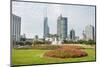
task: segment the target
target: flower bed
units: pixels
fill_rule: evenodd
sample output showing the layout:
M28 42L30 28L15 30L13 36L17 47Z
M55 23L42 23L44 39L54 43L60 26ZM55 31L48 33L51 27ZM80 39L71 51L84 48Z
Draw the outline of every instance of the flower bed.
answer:
M45 57L49 57L60 58L70 58L83 57L89 55L79 47L75 46L63 46L59 48L54 50L49 51L44 54Z

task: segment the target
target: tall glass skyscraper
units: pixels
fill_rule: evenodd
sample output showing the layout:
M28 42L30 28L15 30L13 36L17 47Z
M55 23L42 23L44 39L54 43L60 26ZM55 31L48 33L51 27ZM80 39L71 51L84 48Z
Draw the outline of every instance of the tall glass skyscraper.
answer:
M49 29L48 22L48 18L46 17L44 17L44 39L49 36Z
M67 36L68 25L67 24L67 17L62 17L62 16L61 14L58 18L57 23L57 34L59 38L59 40L66 40Z
M70 40L75 40L75 33L74 29L71 29L70 32Z

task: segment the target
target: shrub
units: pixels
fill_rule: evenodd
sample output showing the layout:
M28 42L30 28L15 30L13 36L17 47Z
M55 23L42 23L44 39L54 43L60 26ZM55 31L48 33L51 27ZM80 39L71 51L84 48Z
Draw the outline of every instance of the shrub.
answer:
M60 48L60 46L56 45L36 45L31 48L35 49L46 50L52 50Z
M27 41L26 40L25 45L32 45L32 42Z
M44 54L44 57L48 57L61 58L70 58L83 57L89 55L87 53L79 48L76 48L76 46L61 46L63 47L53 50L49 51Z
M54 50L60 48L60 46L57 45L42 45L41 43L40 45L30 46L30 45L29 46L28 45L25 46L24 44L24 47L21 48L16 48L16 49L39 49L39 50ZM28 46L28 47L27 46Z
M21 42L17 42L17 46L18 45L24 46L24 44L25 46L24 41L19 41Z

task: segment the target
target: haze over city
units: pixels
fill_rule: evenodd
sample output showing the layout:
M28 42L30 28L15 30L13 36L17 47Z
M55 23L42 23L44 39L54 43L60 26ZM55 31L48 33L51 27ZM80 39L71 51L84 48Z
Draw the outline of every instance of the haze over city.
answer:
M57 32L57 19L60 14L63 14L61 15L68 18L68 33L69 35L69 31L73 28L75 31L76 36L82 37L82 32L84 29L86 25L93 25L95 28L95 7L87 6L70 5L65 5L53 4L37 3L21 2L12 2L12 13L21 17L21 34L24 34L25 33L27 38L32 38L36 35L37 35L41 38L43 38L43 26L44 18L47 14L48 20L48 24L50 28L50 33L52 34L56 34Z

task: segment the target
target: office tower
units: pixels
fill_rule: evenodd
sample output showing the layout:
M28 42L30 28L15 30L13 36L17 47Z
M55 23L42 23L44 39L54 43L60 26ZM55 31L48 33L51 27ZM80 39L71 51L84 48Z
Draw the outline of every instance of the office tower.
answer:
M49 29L48 22L47 24L48 18L46 16L44 19L44 38L48 37L49 33Z
M94 27L91 25L87 25L85 28L84 32L85 38L84 36L85 40L95 40L95 36L94 32L95 34Z
M75 40L75 32L73 28L71 31L70 29L70 40Z
M11 42L13 45L17 42L20 41L20 37L21 27L21 17L17 16L13 14L12 13L12 17L11 28Z
M44 32L44 39L48 37L49 35L49 31L48 20L47 13L46 11L46 16L44 18L44 30L43 28Z
M59 40L66 40L67 36L68 24L67 26L68 21L67 23L67 17L62 17L62 15L60 15L57 20L57 34L59 38Z

